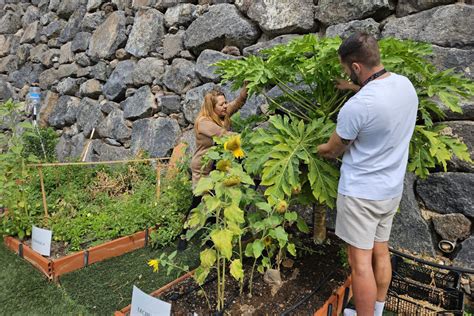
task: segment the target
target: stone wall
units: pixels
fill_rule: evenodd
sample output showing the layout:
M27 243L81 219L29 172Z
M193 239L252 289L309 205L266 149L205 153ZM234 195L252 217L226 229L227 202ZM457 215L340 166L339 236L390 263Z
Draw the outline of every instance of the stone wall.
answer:
M433 62L441 69L452 68L470 78L474 78L474 8L472 1L432 0L234 0L0 0L0 101L11 97L23 101L31 82L38 81L43 92L42 124L54 127L60 136L57 152L60 160L78 156L95 130L88 160L110 160L131 157L141 150L147 150L152 156L165 157L179 141L194 142L192 124L201 105L203 94L214 87L220 80L209 65L221 59L233 59L258 52L263 48L286 42L300 34L315 33L324 36L347 35L356 30L365 30L380 38L388 36L429 42L434 45ZM473 242L471 222L474 218L473 187L473 165L455 161L450 164L448 173L434 173L426 180L420 181L409 175L406 181L404 201L394 224L393 246L434 255L438 240L442 238L465 240L457 258L471 258L460 262L473 267ZM447 112L447 123L455 134L463 137L473 155L473 132L474 104L472 100L462 105L464 115ZM242 110L242 115L259 114L266 106L264 97L259 96L249 99ZM445 235L453 220L464 225L464 229L455 236ZM236 96L228 87L222 87L229 99Z

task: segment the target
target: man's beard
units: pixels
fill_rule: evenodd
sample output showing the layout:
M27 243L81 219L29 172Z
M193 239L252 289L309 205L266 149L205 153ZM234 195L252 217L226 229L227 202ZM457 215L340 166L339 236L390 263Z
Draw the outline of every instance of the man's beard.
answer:
M353 70L354 69L351 69L350 78L351 81L355 84L360 85L359 80L357 76Z

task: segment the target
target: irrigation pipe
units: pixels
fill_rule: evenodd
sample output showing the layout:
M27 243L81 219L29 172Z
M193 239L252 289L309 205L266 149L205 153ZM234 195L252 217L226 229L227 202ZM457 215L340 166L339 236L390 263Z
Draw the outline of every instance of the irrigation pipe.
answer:
M308 300L321 289L323 285L327 283L330 278L332 277L335 272L333 271L327 275L311 292L302 298L302 299L292 306L284 311L280 316L286 316L288 315L295 310L300 306L306 302Z
M474 274L474 269L465 268L461 267L453 266L449 266L428 261L402 252L389 247L389 251L392 253L405 258L419 263L438 268L456 272L470 274ZM327 229L328 232L334 235L335 235L335 233L333 229Z

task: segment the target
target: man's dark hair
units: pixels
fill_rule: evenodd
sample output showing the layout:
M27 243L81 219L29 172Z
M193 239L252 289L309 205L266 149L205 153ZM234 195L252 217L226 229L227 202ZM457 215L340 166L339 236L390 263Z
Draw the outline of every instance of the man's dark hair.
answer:
M370 35L365 33L360 33L358 32L353 34L349 37L343 41L338 50L338 53L343 63L350 66L354 62L360 63L368 67L374 67L380 64L380 54L379 47L377 41L374 37Z

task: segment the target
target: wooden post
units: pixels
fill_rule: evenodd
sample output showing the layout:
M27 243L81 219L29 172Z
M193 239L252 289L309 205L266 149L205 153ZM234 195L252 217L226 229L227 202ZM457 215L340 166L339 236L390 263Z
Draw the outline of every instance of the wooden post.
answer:
M156 162L156 182L157 180L156 187L156 196L158 200L160 198L161 190L161 162L157 161Z
M47 205L45 189L44 184L44 179L43 175L42 168L41 166L38 166L38 170L40 178L41 189L42 193L43 205L44 209L45 217L49 217L48 209Z

